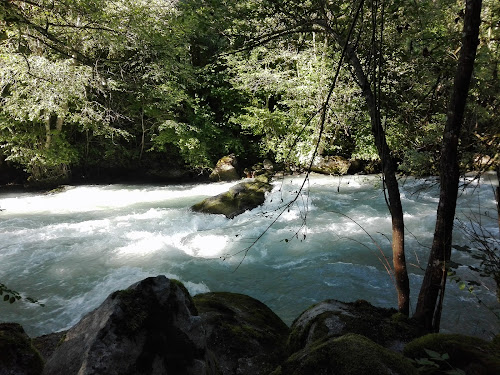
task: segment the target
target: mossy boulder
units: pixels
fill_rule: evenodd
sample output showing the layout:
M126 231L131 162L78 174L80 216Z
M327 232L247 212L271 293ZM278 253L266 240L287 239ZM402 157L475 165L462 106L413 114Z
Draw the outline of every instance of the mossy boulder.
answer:
M278 368L271 375L275 375L357 375L361 374L380 375L395 374L407 375L418 374L411 361L400 354L384 348L366 337L355 334L348 334L341 337L317 341L312 345L293 354Z
M220 373L224 375L241 374L256 375L267 374L277 367L286 357L286 345L289 329L283 321L263 303L248 296L234 293L221 292L195 295L193 299L202 319L206 331L208 348L215 356Z
M342 157L338 156L326 156L324 157L318 157L315 161L311 167L311 171L322 174L333 175L344 175L348 172L350 165L350 161Z
M441 374L447 371L459 369L463 371L467 374L482 375L495 375L500 374L500 352L498 344L495 340L492 342L488 342L479 338L457 334L429 334L418 338L407 344L404 349L404 355L418 361L420 364L422 374Z
M409 342L420 335L420 330L418 326L392 308L384 308L376 307L363 300L350 303L341 302L336 300L327 300L314 305L306 310L293 322L288 346L291 353L312 345L317 341L333 337L338 337L350 333L360 334L387 348L397 351L402 351L405 344Z
M272 187L267 177L263 175L253 179L248 179L232 187L226 192L213 197L206 198L201 202L196 204L191 207L192 211L211 214L222 214L231 219L244 212L255 208L264 203L266 192L272 191Z
M42 373L44 362L38 351L34 347L31 340L24 330L22 326L16 323L0 323L0 375L38 375Z
M235 155L231 154L223 157L217 162L215 167L209 177L211 181L232 181L240 179L240 175L238 172L238 163Z
M78 323L67 331L62 341L46 364L43 375L128 375L183 374L187 375L212 374L207 356L205 334L200 318L189 294L181 283L168 279L164 276L145 278L125 290L112 293L97 309L88 314Z

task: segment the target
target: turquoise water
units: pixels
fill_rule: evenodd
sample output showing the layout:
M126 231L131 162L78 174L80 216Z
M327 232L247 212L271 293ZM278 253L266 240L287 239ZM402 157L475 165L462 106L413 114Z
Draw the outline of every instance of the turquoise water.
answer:
M394 286L384 264L391 261L390 238L390 219L378 176L325 177L313 175L294 204L287 208L282 207L294 198L303 181L303 177L290 177L276 181L263 206L232 219L190 212L189 207L204 198L227 190L233 183L170 185L92 185L71 187L58 194L0 194L0 282L44 303L45 307L22 302L0 304L0 321L18 321L33 336L69 328L85 314L95 308L114 290L123 289L143 278L160 274L183 281L191 294L213 291L230 291L248 294L267 304L288 324L310 305L328 298L350 301L363 298L379 306L396 307ZM413 309L422 278L420 267L425 265L434 227L438 188L435 180L410 179L401 180L401 193L407 229L406 239ZM459 289L454 282L448 285L442 328L446 331L455 331L488 337L499 332L499 320L484 305L500 311L494 296L494 285L486 279L486 283L474 295ZM482 225L498 237L495 201L491 183L474 181L461 191L457 216L467 223L472 211L481 213ZM462 263L474 262L466 254L454 251L453 260ZM468 240L458 230L453 241L457 244L467 244ZM464 278L473 277L464 265L458 272ZM485 304L476 303L479 297ZM269 226L281 214L276 223Z

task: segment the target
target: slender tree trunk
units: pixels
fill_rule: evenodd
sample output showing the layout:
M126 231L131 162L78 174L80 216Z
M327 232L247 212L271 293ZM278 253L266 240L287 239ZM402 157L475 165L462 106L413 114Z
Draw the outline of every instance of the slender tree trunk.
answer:
M449 104L446 124L443 137L440 166L440 198L437 213L437 218L433 242L424 278L418 299L415 318L421 322L427 330L438 333L447 275L447 265L451 256L452 236L458 190L459 177L458 158L457 154L459 138L463 120L464 111L478 43L481 7L482 0L467 0L465 13L462 46L454 82L453 92Z
M385 185L387 189L389 210L390 210L392 221L392 248L394 273L398 298L398 310L405 315L409 315L409 297L410 293L409 280L406 266L404 236L404 220L399 188L396 175L396 165L386 141L385 132L382 125L380 115L380 110L377 105L371 86L364 72L360 61L353 47L349 46L346 51L346 56L348 61L354 70L355 77L362 91L367 106L369 110L371 122L371 128L375 141L376 148L381 159Z
M496 196L497 212L498 213L497 218L499 230L500 230L500 168L500 164L496 166L497 183L499 184L496 189L495 196Z

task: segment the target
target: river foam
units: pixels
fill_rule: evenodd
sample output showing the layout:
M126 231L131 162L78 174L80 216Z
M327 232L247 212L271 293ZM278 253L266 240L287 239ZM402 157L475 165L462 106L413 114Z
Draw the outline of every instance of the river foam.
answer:
M391 224L379 176L356 176L336 177L314 176L306 184L298 199L293 200L303 183L302 177L288 177L276 181L263 206L232 219L219 215L208 215L191 212L188 207L204 198L226 191L233 183L169 185L93 185L72 187L60 193L46 195L29 193L0 195L0 234L0 282L44 302L45 307L22 302L0 305L2 321L19 321L32 336L68 328L101 303L113 291L124 288L146 277L161 274L183 281L191 294L213 291L229 291L248 294L267 304L289 324L302 311L314 303L330 298L346 301L365 299L384 307L396 306L396 296L392 280L386 269L391 260L390 232ZM434 180L408 179L402 182L401 194L407 227L406 238L413 308L422 279L421 267L425 264L433 233L438 190ZM460 331L487 337L498 331L498 320L486 309L478 308L477 297L498 309L492 289L478 288L476 297L459 289L455 283L450 283L445 300L443 328L451 331L460 326ZM457 216L465 222L479 209L483 225L497 237L496 208L491 186L475 180L461 191ZM459 263L475 262L466 253L454 251L453 256ZM454 238L456 244L466 244L467 240L458 230ZM457 270L463 278L470 277L467 266Z

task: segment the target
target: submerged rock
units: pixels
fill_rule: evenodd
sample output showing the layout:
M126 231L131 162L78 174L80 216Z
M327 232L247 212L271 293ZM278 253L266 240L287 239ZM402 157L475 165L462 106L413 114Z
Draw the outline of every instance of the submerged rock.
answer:
M294 352L315 344L319 340L323 340L333 337L338 337L350 333L360 334L387 348L397 351L402 351L405 344L419 336L420 332L418 327L394 309L376 307L365 301L361 300L351 303L347 303L334 300L326 300L311 307L300 315L292 324L289 345L290 352Z
M255 208L264 203L265 199L265 193L272 190L272 186L269 182L267 177L262 175L254 179L248 179L232 187L226 192L213 197L207 198L201 202L192 206L191 209L196 212L215 214L222 214L231 219L240 214L248 210Z
M22 326L16 323L0 323L0 375L38 375L42 373L44 363L42 358L38 352L33 346L31 340L24 330Z
M295 353L284 362L272 375L299 375L322 374L349 375L360 374L381 375L394 374L407 375L418 374L411 361L400 354L389 350L377 344L371 340L363 336L355 334L348 334L338 338L331 338L325 341L320 341Z
M187 291L181 283L168 279L164 276L148 278L127 288L128 289L111 294L100 307L88 314L77 324L68 331L61 343L47 362L43 374L48 375L84 375L97 374L116 375L205 374L209 373L206 358L206 346L205 333L193 302Z
M238 164L235 155L231 154L232 155L225 156L218 160L214 169L209 177L211 181L232 181L240 179L240 176L237 170Z
M479 338L456 334L428 334L428 335L418 338L407 344L404 350L404 354L408 357L419 361L422 367L420 373L427 374L442 374L454 370L459 369L463 371L467 374L488 375L495 375L500 374L500 346L497 342L490 343Z
M248 296L239 294L222 292L220 293L208 293L197 295L193 299L202 319L207 335L207 343L209 350L213 352L217 362L218 368L222 375L244 374L253 375L269 374L273 370L286 358L286 345L289 329L281 319L263 303Z

